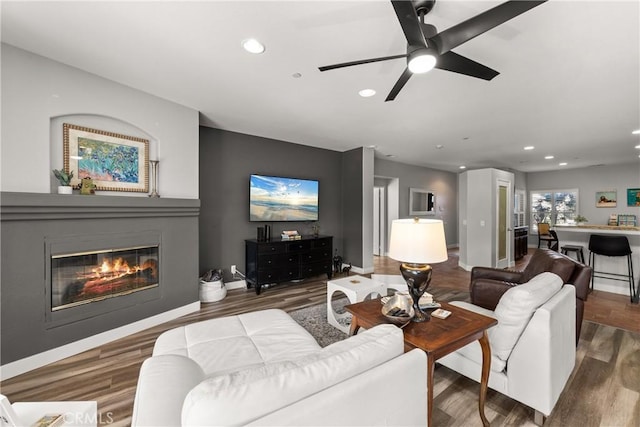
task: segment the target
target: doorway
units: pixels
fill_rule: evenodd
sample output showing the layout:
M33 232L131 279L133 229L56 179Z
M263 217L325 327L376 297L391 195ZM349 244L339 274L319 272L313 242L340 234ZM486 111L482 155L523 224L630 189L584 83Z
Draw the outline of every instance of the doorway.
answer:
M385 255L386 241L385 237L386 233L386 212L385 189L384 187L374 187L373 192L373 203L374 207L373 212L373 255L377 256L381 256Z
M510 208L512 206L511 195L511 181L497 180L497 205L496 244L496 268L506 268L511 266L511 234L512 228L510 224L511 217Z

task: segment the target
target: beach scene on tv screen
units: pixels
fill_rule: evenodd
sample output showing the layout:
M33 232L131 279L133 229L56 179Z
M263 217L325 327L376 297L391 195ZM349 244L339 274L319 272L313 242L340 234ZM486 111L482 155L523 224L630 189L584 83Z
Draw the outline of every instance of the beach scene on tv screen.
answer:
M314 221L318 219L318 181L255 175L252 175L250 181L250 220L255 221Z

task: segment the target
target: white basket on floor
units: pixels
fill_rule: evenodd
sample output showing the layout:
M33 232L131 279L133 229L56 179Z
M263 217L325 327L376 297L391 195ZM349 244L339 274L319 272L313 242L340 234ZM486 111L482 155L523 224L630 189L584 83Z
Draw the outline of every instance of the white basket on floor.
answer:
M227 290L224 284L220 279L219 281L207 282L200 279L199 291L200 301L206 303L210 302L214 302L222 300L227 294Z

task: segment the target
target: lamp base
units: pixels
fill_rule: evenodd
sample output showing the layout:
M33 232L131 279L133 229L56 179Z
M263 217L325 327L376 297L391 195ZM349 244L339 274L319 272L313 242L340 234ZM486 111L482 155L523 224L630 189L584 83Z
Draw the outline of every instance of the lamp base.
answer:
M419 305L419 300L429 286L432 273L432 269L430 265L424 264L402 263L400 267L400 271L407 284L410 295L413 301L413 306L415 313L414 317L412 319L413 322L422 322L429 321L431 317L428 313L423 311Z

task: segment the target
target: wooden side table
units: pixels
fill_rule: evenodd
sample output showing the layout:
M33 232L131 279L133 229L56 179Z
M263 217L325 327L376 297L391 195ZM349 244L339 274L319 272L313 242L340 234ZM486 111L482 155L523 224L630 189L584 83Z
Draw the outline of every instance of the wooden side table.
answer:
M408 348L421 348L427 355L427 388L428 426L432 425L434 369L436 360L474 341L478 340L482 349L483 359L479 399L479 413L484 426L490 426L484 411L491 359L491 353L486 330L497 323L496 319L482 315L445 303L441 303L442 308L452 313L446 320L433 317L428 322L416 323L411 322L403 328L405 344ZM390 322L382 314L381 309L382 305L379 299L344 306L346 310L351 313L353 317L350 330L351 335L355 334L361 326L368 329L377 325Z

